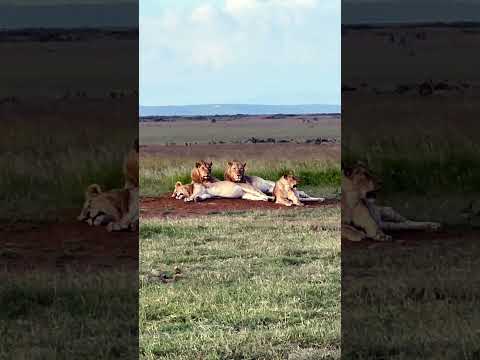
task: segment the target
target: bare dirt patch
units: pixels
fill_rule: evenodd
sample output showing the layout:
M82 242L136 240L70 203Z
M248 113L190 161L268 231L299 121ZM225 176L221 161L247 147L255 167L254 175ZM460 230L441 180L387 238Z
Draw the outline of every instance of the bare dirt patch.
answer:
M110 233L103 227L92 227L86 224L71 220L64 223L38 224L24 224L12 226L5 226L0 228L0 266L3 270L12 271L22 271L36 269L64 270L71 269L93 270L112 269L136 269L138 265L138 232L120 232Z
M140 210L141 217L145 219L158 218L167 218L190 217L218 214L228 212L239 212L255 210L266 210L295 211L299 207L287 207L270 202L258 201L253 201L237 199L212 199L195 203L186 203L182 200L171 198L170 194L166 194L160 197L145 197L141 199ZM313 202L305 205L305 208L339 206L339 201L334 199L323 202Z
M461 243L470 242L478 242L480 238L480 229L457 229L453 228L435 232L415 231L409 231L393 232L389 233L394 240L390 242L382 242L370 240L366 240L359 242L354 242L342 239L342 250L351 250L367 248L397 247L396 248L424 245L428 243L430 247L438 245L444 246L447 244L454 246L456 246Z

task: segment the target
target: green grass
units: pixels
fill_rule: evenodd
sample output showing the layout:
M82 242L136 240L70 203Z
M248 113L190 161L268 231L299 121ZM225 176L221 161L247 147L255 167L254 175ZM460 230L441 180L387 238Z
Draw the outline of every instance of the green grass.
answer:
M282 162L261 160L250 160L248 166L248 174L257 176L274 181L278 180L282 176L285 171L292 171L302 179L300 188L316 188L321 192L326 189L330 192L338 192L340 185L341 170L339 165L331 162L310 160L306 161L291 161L287 160ZM167 192L172 191L176 182L191 183L191 172L194 162L181 160L165 159L158 157L141 157L140 182L140 188L143 196L155 196ZM223 168L218 168L213 170L213 175L219 179L223 179ZM220 164L228 162L227 160L215 162Z
M0 200L2 207L0 214L0 221L31 220L35 221L55 219L63 209L80 208L83 202L85 188L92 183L97 183L106 189L117 188L123 185L122 167L125 155L129 150L136 135L134 122L127 123L121 115L112 114L112 110L120 105L112 103L105 103L91 107L87 104L82 108L73 106L64 110L48 110L40 106L33 105L25 114L19 114L12 110L10 116L2 125L2 140L0 144ZM103 125L99 127L96 122L104 119ZM108 121L104 117L108 109Z
M480 311L478 306L480 282L480 248L475 238L463 239L459 236L452 235L448 238L427 241L412 247L392 244L370 248L342 249L342 358L349 359L478 359L480 354L480 339L478 332L480 325Z
M431 97L433 98L413 97L377 96L371 95L371 98L352 98L347 100L356 113L344 113L349 122L344 124L342 135L342 162L346 165L360 160L366 162L371 169L383 179L383 193L407 192L416 195L421 195L451 191L459 193L480 191L480 169L477 165L480 161L480 144L476 135L480 130L477 119L478 109L476 99Z
M142 359L287 359L340 359L340 255L339 208L312 209L298 209L286 212L253 212L237 214L223 214L200 218L164 220L142 220L140 232L140 350ZM184 277L172 284L163 284L148 275L155 271L171 271L176 266L181 268Z
M0 331L0 359L93 359L131 359L136 357L138 352L138 320L136 316L138 306L137 273L116 272L100 273L50 273L37 271L33 273L16 274L8 273L0 273Z

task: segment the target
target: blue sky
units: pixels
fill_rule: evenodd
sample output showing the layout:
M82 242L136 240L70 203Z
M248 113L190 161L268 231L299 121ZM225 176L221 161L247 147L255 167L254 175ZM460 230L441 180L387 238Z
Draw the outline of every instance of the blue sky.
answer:
M179 105L229 103L270 104L340 104L341 60L341 40L340 36L341 0L176 0L140 0L140 105Z

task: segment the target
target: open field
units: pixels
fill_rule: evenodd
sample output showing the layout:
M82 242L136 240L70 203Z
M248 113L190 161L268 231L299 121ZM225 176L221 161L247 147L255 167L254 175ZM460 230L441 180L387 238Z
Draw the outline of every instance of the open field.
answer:
M428 216L428 207L432 208L430 214L432 220L447 218L452 210L456 211L454 223L459 223L461 210L480 194L480 173L477 165L480 161L479 125L477 120L479 111L480 78L470 65L477 60L478 32L476 28L399 27L372 29L355 29L345 28L342 35L345 75L342 80L344 87L342 102L344 106L342 136L342 161L347 163L362 159L383 179L383 200L426 198L435 199L432 204L425 203L423 207L403 206L403 212L414 217L416 212ZM460 58L463 66L457 66ZM443 213L437 211L440 205ZM461 196L465 199L461 205Z
M342 243L342 355L347 359L370 359L374 358L403 359L478 359L480 344L478 333L480 322L480 312L477 304L480 297L480 261L479 231L452 229L435 235L422 233L394 233L395 243L382 244L370 242L360 244Z
M285 170L292 170L303 179L300 188L311 195L337 197L340 186L340 145L334 142L304 143L309 139L329 137L338 139L340 134L340 120L331 120L310 124L296 118L266 119L252 117L232 120L202 121L185 119L162 123L142 123L140 129L140 184L141 188L140 269L140 346L142 359L320 359L340 359L340 252L340 209L336 200L289 209L271 203L224 199L216 199L190 204L168 197L176 181L190 182L190 171L199 159L213 160L213 175L222 179L226 162L235 159L247 162L247 173L276 181ZM276 137L275 143L252 143L251 138L264 140ZM174 273L176 267L180 269L180 277Z
M0 334L0 359L55 359L59 360L78 359L131 359L138 356L138 319L136 315L138 306L138 272L121 271L95 272L67 272L55 273L38 270L34 272L18 274L0 271Z
M141 220L140 264L140 346L142 359L190 359L194 358L217 359L340 359L340 258L339 207L326 207L285 212L269 211L251 211L239 214L216 214L205 217ZM171 279L174 267L180 267L182 276L174 283L166 283L159 274Z
M264 140L271 139L276 141L297 142L303 143L308 140L324 139L339 140L341 123L339 116L333 115L322 115L269 115L247 116L237 115L229 117L197 117L193 119L184 117L166 118L162 121L150 122L141 122L140 127L141 145L166 144L184 145L186 143L200 144L219 143L241 143L253 138Z
M344 29L342 39L343 66L345 70L343 93L342 162L365 161L383 181L383 190L379 195L379 202L393 206L405 216L419 220L440 221L447 225L443 231L432 233L392 233L394 242L386 244L367 242L356 244L342 243L342 355L347 359L477 359L480 346L478 334L480 315L475 304L479 297L478 257L479 253L478 239L480 235L471 225L479 225L480 213L471 202L479 199L480 187L478 125L480 79L472 66L477 61L478 33L470 33L465 29L400 27L369 30Z

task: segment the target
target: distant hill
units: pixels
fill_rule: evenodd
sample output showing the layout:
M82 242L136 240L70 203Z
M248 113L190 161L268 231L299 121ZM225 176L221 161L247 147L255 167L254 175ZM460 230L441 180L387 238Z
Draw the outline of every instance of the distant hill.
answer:
M256 105L234 104L224 104L220 105L211 104L207 105L168 106L140 106L140 116L192 116L221 115L228 115L243 114L247 115L266 114L300 114L323 113L340 113L342 108L338 105L324 105L320 104L302 105Z

